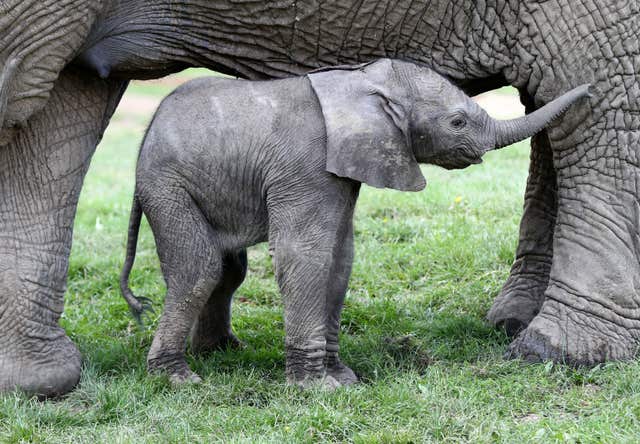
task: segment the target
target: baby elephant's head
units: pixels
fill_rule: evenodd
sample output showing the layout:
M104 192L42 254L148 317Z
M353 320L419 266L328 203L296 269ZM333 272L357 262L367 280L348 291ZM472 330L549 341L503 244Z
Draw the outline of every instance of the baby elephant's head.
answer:
M589 85L582 85L568 92L531 114L511 120L497 120L492 118L466 94L443 77L432 71L410 63L394 62L396 71L400 72L409 95L405 102L409 104L404 111L408 122L408 134L412 150L418 162L438 165L448 169L464 168L472 164L481 163L481 157L488 151L501 148L535 135L567 109L576 100L589 95Z
M347 177L378 187L388 187L403 190L420 190L426 184L417 163L435 164L448 169L463 168L481 161L482 156L488 151L506 146L532 136L541 130L580 98L589 96L589 85L582 85L568 92L531 114L516 119L503 121L493 119L468 96L446 79L428 68L396 60L383 59L376 62L353 67L341 67L309 74L309 78L321 106L327 134L327 170L341 177Z

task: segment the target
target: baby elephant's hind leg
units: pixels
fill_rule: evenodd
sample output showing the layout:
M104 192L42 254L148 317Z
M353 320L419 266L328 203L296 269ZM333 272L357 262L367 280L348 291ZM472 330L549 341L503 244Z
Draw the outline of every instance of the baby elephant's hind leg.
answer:
M167 202L167 206L155 205L147 216L155 237L163 273L167 286L164 311L161 318L148 355L147 363L150 372L165 372L173 383L200 382L200 377L191 371L185 359L187 339L190 331L207 300L220 281L222 273L222 255L217 245L215 234L195 204L188 195L181 198L176 191Z
M245 249L240 251L229 253L224 256L222 279L213 291L206 304L200 313L198 319L191 332L191 352L202 354L226 348L240 348L242 344L233 333L231 327L231 305L233 294L242 283L246 275L247 267L247 254Z

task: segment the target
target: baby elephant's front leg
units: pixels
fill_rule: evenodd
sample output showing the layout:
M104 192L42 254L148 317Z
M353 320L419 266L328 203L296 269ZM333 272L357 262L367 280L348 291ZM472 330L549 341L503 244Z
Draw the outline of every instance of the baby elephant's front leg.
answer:
M350 220L348 225L342 234L340 240L336 246L335 251L328 290L326 308L327 312L326 351L325 364L327 374L332 376L342 385L350 385L358 382L358 378L354 372L339 359L339 337L341 314L351 272L353 257L353 226Z
M287 382L306 388L316 384L320 384L332 389L341 385L336 379L326 373L326 300L329 276L331 268L331 251L308 242L286 240L280 242L276 241L274 247L274 258L277 277L282 294L285 308L285 327L286 337L285 341Z

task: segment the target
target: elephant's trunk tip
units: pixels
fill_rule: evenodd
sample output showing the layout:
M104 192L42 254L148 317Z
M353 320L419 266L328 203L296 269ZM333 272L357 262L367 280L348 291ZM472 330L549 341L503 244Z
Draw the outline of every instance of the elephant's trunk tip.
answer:
M593 96L591 84L583 84L577 87L576 87L539 109L536 113L541 112L546 112L548 116L547 122L542 126L544 127L561 115L574 103L583 98L592 98Z
M516 119L505 121L498 121L495 123L496 133L496 141L495 148L501 148L521 140L531 137L540 131L562 114L574 103L580 99L594 97L592 84L583 84L560 96L534 112L525 116Z
M578 86L576 89L581 93L583 97L592 98L594 97L594 89L592 84L589 83Z

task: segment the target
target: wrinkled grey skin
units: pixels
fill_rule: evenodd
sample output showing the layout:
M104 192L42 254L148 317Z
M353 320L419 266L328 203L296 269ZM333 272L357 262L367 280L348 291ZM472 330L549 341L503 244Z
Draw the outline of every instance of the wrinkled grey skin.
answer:
M587 86L579 87L525 118L507 122L495 122L465 94L432 70L410 63L384 59L371 64L313 73L305 77L261 82L209 78L188 82L163 101L150 125L140 151L126 260L121 279L121 289L134 314L139 318L149 300L135 298L128 287L142 212L147 216L155 238L167 290L165 308L148 355L149 370L167 372L174 383L201 381L189 368L184 355L188 335L206 303L217 305L224 324L216 326L227 345L239 343L231 331L227 306L246 269L246 247L268 240L285 308L287 381L304 387L320 382L330 388L355 383L358 377L338 359L338 336L341 311L353 260L353 212L361 181L374 186L416 191L426 186L417 162L458 169L479 162L484 152L534 135L577 99L587 95Z
M153 78L189 66L204 66L249 79L283 77L327 65L354 64L390 55L432 67L472 94L509 84L517 88L529 113L578 85L592 83L594 98L576 105L532 140L531 164L516 259L510 276L490 312L490 321L520 335L511 344L509 355L535 361L548 359L588 365L606 360L634 358L640 339L640 266L638 240L640 213L636 186L640 95L636 73L640 71L635 38L640 32L639 5L623 0L536 1L476 0L273 0L267 1L193 0L6 0L0 3L0 324L0 391L17 387L46 396L68 392L76 383L80 373L80 354L58 323L62 311L76 202L91 157L129 78ZM214 344L224 339L218 330L198 329L199 344ZM207 305L200 317L215 323L221 309Z

